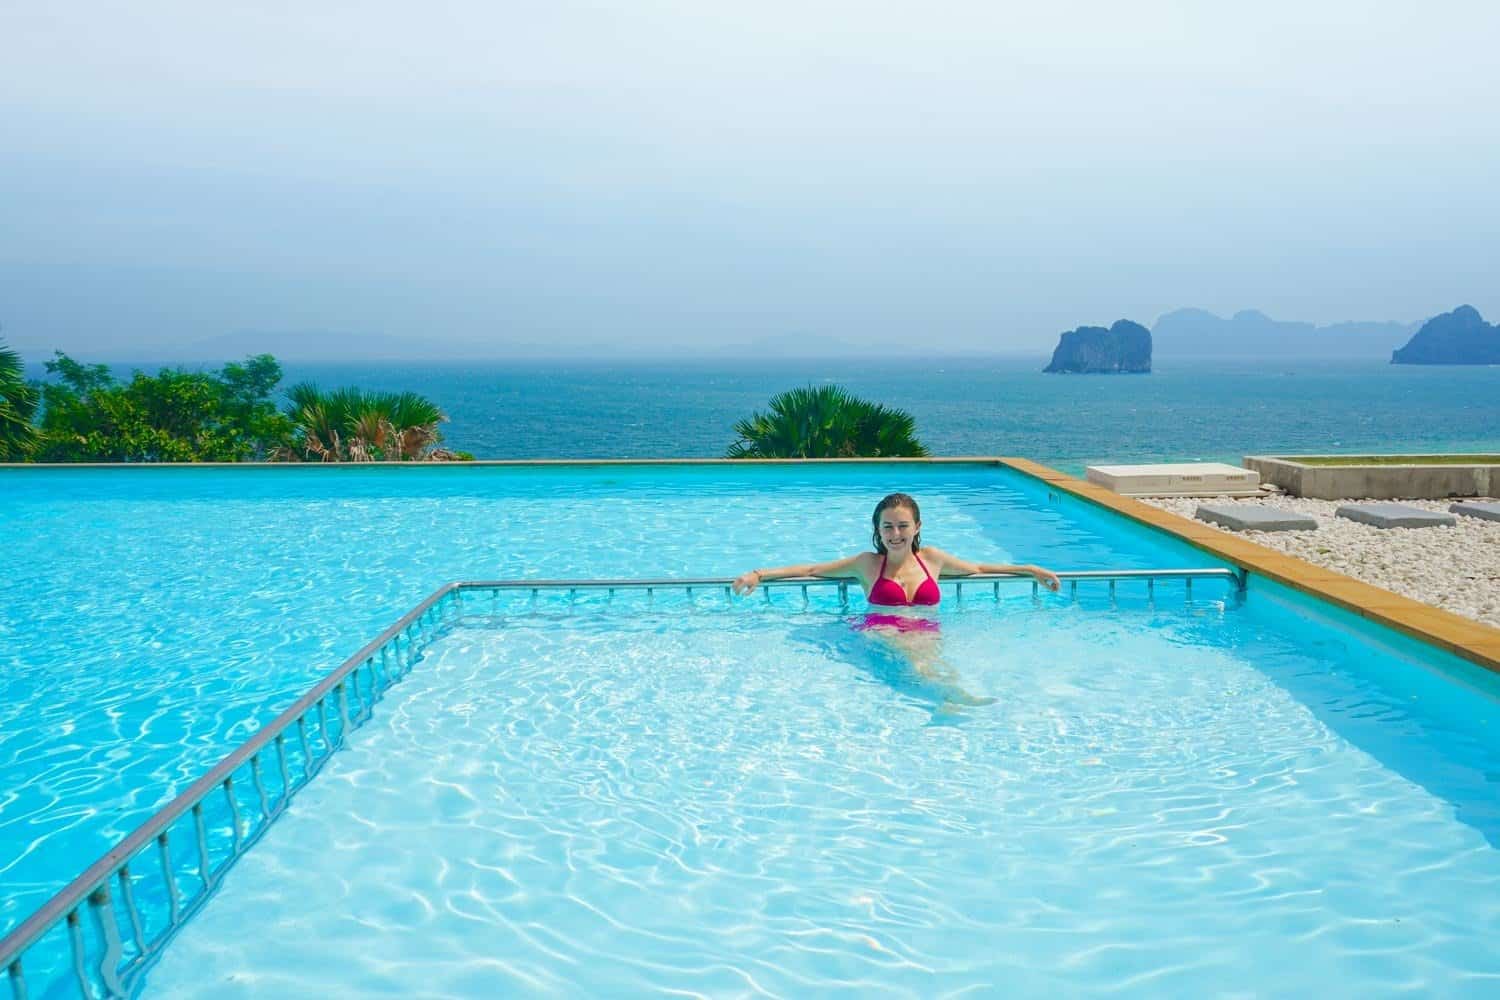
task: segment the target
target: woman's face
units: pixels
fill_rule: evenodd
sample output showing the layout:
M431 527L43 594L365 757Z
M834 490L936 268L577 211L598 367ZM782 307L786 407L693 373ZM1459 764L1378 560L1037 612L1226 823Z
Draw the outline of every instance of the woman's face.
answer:
M910 509L902 506L892 506L881 511L879 522L879 530L882 541L889 553L907 553L912 540L920 530L920 523Z

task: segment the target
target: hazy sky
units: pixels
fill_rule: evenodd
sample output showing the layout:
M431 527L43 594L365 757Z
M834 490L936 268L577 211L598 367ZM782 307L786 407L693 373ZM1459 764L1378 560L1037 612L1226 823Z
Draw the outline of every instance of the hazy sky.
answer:
M1063 329L1193 305L1226 314L1251 306L1288 320L1419 319L1467 302L1500 319L1500 58L1500 4L1435 2L1087 3L546 2L241 4L6 0L0 10L0 336L34 360L54 348L101 357L149 357L161 347L250 330L278 343L301 331L343 331L356 357L363 337L428 343L435 354L734 351L839 343L883 351L1045 351Z

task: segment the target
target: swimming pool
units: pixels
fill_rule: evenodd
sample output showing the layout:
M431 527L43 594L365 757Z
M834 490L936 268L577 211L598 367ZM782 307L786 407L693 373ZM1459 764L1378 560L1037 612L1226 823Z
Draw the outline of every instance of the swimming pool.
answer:
M1480 887L1495 884L1493 689L1486 677L1359 628L1266 585L1241 604L1204 595L1192 604L1086 594L1079 605L1018 594L943 610L945 655L964 688L999 701L957 713L830 605L675 609L516 608L470 615L443 636L170 949L151 982L163 992L269 989L265 953L295 954L294 937L348 955L349 965L280 963L298 982L460 990L467 984L565 992L692 985L708 991L1103 989L1111 984L1182 991L1247 975L1277 942L1349 985L1418 981L1456 992L1493 985L1497 970L1480 945L1500 917ZM1201 553L1126 525L1002 469L942 467L250 471L174 470L7 474L0 529L22 538L19 572L8 581L2 765L13 797L0 817L8 914L12 922L322 673L439 583L459 577L729 575L745 566L859 549L872 500L898 483L923 499L930 542L967 555L1079 568L1211 564ZM305 919L282 908L288 884L305 896ZM1283 966L1248 991L1276 989Z

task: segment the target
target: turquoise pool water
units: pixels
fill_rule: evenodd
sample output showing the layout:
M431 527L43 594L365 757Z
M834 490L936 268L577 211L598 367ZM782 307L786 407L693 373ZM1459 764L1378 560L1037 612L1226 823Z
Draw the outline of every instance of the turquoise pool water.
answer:
M362 995L1134 995L1492 995L1500 979L1500 958L1489 943L1500 922L1493 701L1471 716L1449 711L1474 695L1351 633L1341 639L1273 595L1183 603L1161 587L1154 608L1136 593L1063 605L1016 595L942 611L944 670L929 678L826 602L740 608L581 608L472 600L475 614L446 636L240 866L151 974L161 996ZM994 703L954 709L954 686ZM1385 673L1361 669L1384 656Z
M681 467L509 469L240 469L0 470L0 531L7 557L0 598L0 845L0 929L8 929L321 676L439 585L462 578L732 575L748 567L855 551L868 544L868 519L875 500L899 485L924 499L929 541L975 558L1040 560L1082 568L1179 562L1188 557L1147 538L1112 533L1106 522L1052 511L1028 480L991 469L964 466L950 469L820 469Z
M1257 585L1243 604L1202 589L1189 605L1178 587L1148 606L1140 593L1033 602L1025 589L942 609L942 668L927 678L829 601L638 607L479 607L442 640L248 856L151 974L153 993L551 992L853 993L1286 991L1488 993L1500 983L1500 966L1483 943L1500 929L1500 742L1491 679ZM1201 555L990 468L700 469L0 471L0 531L18 553L5 585L0 664L0 871L9 926L333 666L440 583L457 578L713 575L863 547L873 500L897 487L923 500L926 541L975 558L1040 562L1066 569L1211 564ZM952 688L993 703L953 709Z

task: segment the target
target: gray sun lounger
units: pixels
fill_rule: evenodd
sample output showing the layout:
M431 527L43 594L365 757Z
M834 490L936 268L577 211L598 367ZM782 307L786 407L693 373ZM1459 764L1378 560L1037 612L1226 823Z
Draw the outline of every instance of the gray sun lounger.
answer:
M1471 502L1451 504L1448 510L1453 513L1487 520L1500 521L1500 502Z
M1316 519L1310 516L1278 508L1251 504L1203 504L1198 506L1195 515L1197 519L1239 531L1268 531L1313 530L1319 527Z
M1336 511L1334 515L1381 528L1448 526L1456 525L1457 519L1453 514L1431 511L1398 503L1383 502L1342 505Z

